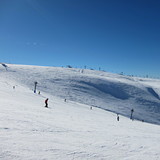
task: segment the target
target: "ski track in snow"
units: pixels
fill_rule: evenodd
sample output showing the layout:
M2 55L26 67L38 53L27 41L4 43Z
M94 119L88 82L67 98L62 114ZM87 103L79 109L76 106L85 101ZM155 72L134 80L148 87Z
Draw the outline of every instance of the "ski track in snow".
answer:
M64 98L68 92L74 92L69 90L65 83L74 84L72 78L77 74L78 74L76 69L70 73L70 69L66 69L70 74L70 79L68 79L68 73L65 74L63 68L52 69L52 67L46 67L47 73L44 72L43 67L9 65L8 72L7 72L1 68L0 77L0 130L0 159L5 160L54 160L52 159L61 160L118 160L116 159L125 160L160 160L160 129L159 125L155 125L139 121L132 121L128 118L120 115L120 122L116 121L116 114L94 107L91 111L89 105L82 103L73 97L64 102ZM107 79L116 83L118 81L131 85L138 81L136 88L137 87L144 89L147 86L154 88L157 95L159 95L158 80L146 80L140 81L136 78L129 78L129 80L122 76L108 73ZM52 84L44 82L39 86L41 89L41 95L34 94L31 85L38 77L43 75L49 81L53 81L53 77L57 75L56 80L65 88L59 88L59 84L55 90L61 92L55 94L51 91L48 90L53 88ZM88 93L83 95L76 91L74 95L84 100L92 98L94 99L87 103L96 103L96 99L91 96L90 98ZM93 71L87 71L86 75L95 78L94 73L95 75L103 78L105 77L105 73ZM49 97L49 108L44 108L44 101L46 97ZM60 81L60 75L63 77L67 77L64 81ZM116 99L108 95L108 100L114 100ZM91 88L91 93L95 91L95 87ZM48 72L53 73L53 75L49 76ZM63 98L63 96L59 97L58 94L65 95ZM128 103L133 103L131 98ZM46 89L42 86L46 83ZM36 78L32 75L37 74ZM14 85L16 89L12 89ZM155 93L151 90L149 91L153 93ZM32 76L29 75L30 71ZM117 93L111 93L112 95ZM110 102L111 105L114 102ZM116 102L114 108L117 104Z

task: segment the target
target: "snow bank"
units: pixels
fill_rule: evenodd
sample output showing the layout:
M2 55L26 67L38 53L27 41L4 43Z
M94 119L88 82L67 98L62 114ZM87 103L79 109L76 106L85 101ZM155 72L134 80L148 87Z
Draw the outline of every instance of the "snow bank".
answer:
M122 76L93 71L84 71L83 75L76 69L51 68L47 67L23 66L9 65L7 73L5 69L0 68L0 143L0 159L5 160L84 160L118 160L116 159L125 160L156 160L160 159L160 154L159 150L160 146L160 127L157 125L148 124L144 122L136 121L132 121L128 118L121 116L119 123L116 119L116 114L94 107L90 109L91 106L81 103L89 103L98 105L98 101L108 97L106 104L116 103L113 109L121 103L122 107L127 111L122 102L126 101L130 102L131 96L130 92L139 90L148 92L145 87L152 83L156 86L152 80L144 83L140 82L136 79L127 80ZM34 81L38 81L38 89L42 94L33 94ZM49 108L44 108L44 100L49 97ZM119 88L118 93L109 88ZM134 86L132 91L128 92L130 86ZM106 80L105 86L101 85ZM68 100L64 103L64 97ZM155 94L151 89L151 93ZM145 95L140 93L138 95ZM120 92L122 95L117 94Z
M15 65L7 64L8 68L7 72L3 66L0 69L1 70L0 75L1 77L5 77L13 80L18 83L31 89L32 91L34 88L34 82L38 82L37 89L44 93L47 93L52 95L58 97L76 102L94 106L116 113L118 113L127 117L130 117L132 107L135 110L133 115L134 119L141 120L152 123L160 124L160 80L138 78L130 77L98 71L79 69L69 68L47 67L35 66Z

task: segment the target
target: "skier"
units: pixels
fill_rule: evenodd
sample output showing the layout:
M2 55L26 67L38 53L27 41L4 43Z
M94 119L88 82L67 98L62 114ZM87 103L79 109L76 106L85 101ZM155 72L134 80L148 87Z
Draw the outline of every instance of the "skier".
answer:
M45 107L48 108L48 97L45 101Z
M117 121L119 121L119 115L117 113Z

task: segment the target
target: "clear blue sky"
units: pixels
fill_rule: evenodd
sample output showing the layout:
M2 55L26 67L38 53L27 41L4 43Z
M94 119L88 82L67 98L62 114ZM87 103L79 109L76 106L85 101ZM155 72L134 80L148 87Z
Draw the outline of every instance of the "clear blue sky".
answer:
M85 65L91 68L97 69L100 67L106 71L123 72L127 74L160 76L160 0L0 0L0 62L19 64L58 66L63 66L70 65L76 67L84 67Z

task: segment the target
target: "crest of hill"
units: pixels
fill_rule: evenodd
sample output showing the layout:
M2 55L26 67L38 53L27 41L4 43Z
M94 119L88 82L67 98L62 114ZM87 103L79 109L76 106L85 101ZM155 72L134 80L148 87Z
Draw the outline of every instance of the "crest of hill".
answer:
M8 68L7 71L2 65L0 68L0 76L5 78L11 79L16 83L27 87L32 90L34 89L34 82L38 82L37 91L38 91L50 94L54 96L73 101L94 106L106 110L123 115L130 118L131 108L135 109L133 115L134 119L141 120L152 123L160 124L160 80L152 79L146 79L131 77L99 71L90 70L84 69L64 68L58 67L51 67L33 66L19 65L7 64Z

